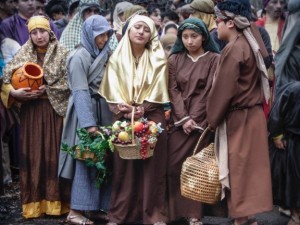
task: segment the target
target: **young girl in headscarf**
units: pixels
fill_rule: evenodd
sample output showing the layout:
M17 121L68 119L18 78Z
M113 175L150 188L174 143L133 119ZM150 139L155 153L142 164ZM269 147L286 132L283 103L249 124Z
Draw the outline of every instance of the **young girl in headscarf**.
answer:
M104 17L97 15L90 16L83 24L81 35L81 47L70 53L67 64L69 85L72 92L69 101L65 123L62 139L62 143L72 146L77 145L79 141L75 131L79 128L86 128L89 133L93 133L97 131L99 125L110 125L112 116L104 99L100 99L98 91L109 55L109 39L113 32L108 22ZM73 179L71 197L71 210L66 221L76 224L93 224L92 221L83 216L83 211L96 211L100 214L99 209L106 210L109 197L105 192L104 188L98 189L96 186L96 180L97 172L95 168L88 168L85 163L79 160L74 161L70 155L65 152L61 151L59 169L59 176L68 179ZM75 166L75 174L72 173Z
M4 106L9 107L13 104L21 103L20 114L21 139L20 178L20 183L22 210L24 218L34 218L42 216L43 214L52 215L61 215L69 211L68 203L69 203L68 195L63 195L62 190L68 194L69 190L66 185L61 190L57 178L58 159L61 137L63 126L63 117L65 116L69 95L69 91L67 82L66 67L67 50L60 45L54 34L51 30L49 20L42 16L30 17L27 27L30 34L30 38L21 48L16 54L14 58L5 66L3 73L3 83L1 95ZM14 71L25 64L27 62L36 63L42 67L44 84L36 91L26 88L14 89L11 84L12 76Z
M163 128L165 128L163 105L169 101L167 89L168 80L166 60L162 47L158 39L158 34L153 21L147 16L136 15L130 21L126 32L117 48L110 58L100 88L99 92L110 104L110 108L114 115L115 120L120 119L131 119L132 108L135 107L136 112L134 115L136 119L144 117L156 123L161 123ZM110 225L129 223L164 225L167 219L166 215L167 211L166 206L166 163L167 159L166 144L166 133L164 130L160 135L155 147L153 156L145 160L124 160L119 157L118 152L114 152L114 165L113 172L112 191L109 214Z
M218 50L215 43L211 38L208 29L201 19L194 18L190 18L182 22L178 29L178 36L168 61L169 69L169 92L171 107L171 127L169 131L168 142L168 161L167 165L168 171L168 181L169 213L170 220L174 220L183 217L188 217L190 225L199 225L202 217L202 207L201 203L181 196L180 187L180 176L182 165L186 158L191 156L202 131L207 127L206 114L206 103L219 57Z

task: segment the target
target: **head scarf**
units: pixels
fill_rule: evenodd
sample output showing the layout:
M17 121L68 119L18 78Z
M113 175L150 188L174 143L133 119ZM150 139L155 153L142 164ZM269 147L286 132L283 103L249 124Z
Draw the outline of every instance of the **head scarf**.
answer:
M103 79L100 86L99 93L101 95L110 103L142 104L145 101L156 103L164 103L169 102L168 92L167 88L168 82L167 60L163 49L159 41L157 32L153 20L146 16L136 15L130 21L127 29L117 48L111 56L108 63ZM149 48L145 48L145 50L139 61L137 68L135 62L135 61L131 48L131 42L129 38L129 33L131 29L137 22L145 22L150 29L151 33L149 45Z
M50 24L49 20L46 17L42 16L34 16L30 18L27 24L27 27L30 34L31 32L31 31L37 28L40 28L45 30L49 32L51 31Z
M190 4L190 8L191 8L195 11L193 14L193 16L197 18L202 20L206 25L207 26L209 31L211 31L216 28L216 24L214 20L214 4L212 0L195 0Z
M100 6L99 1L91 0L80 0L79 5L79 13L82 19L84 15L84 11L89 8L94 7L96 7L101 13L101 9L102 10Z
M137 15L141 15L142 14L147 15L148 13L146 9L142 6L138 5L134 5L129 8L125 10L124 11L124 17L125 21L126 21L130 20L133 16Z
M164 49L171 44L174 45L177 38L177 36L173 34L167 34L163 36L162 36L160 40L161 43Z
M93 58L95 58L100 55L99 54L103 55L108 49L109 48L108 41L102 50L100 50L97 46L95 42L95 39L97 36L106 32L109 32L109 37L111 36L113 31L112 30L108 22L103 16L98 15L94 15L92 16L91 16L83 23L81 37L81 45L90 53Z
M80 0L79 4L79 8L78 12L77 12L64 30L62 34L60 39L60 43L69 50L73 50L76 46L80 44L81 33L81 29L83 22L83 13L87 8L95 6L100 9L99 1L97 0Z
M118 31L120 28L122 24L122 22L119 17L119 14L124 13L124 11L130 8L133 4L129 2L125 2L127 1L123 2L120 2L116 4L115 9L113 15L113 27L115 31Z
M275 73L276 79L275 94L275 98L277 97L283 85L285 85L290 79L284 75L289 75L284 73L284 69L287 61L292 51L297 43L299 43L300 37L300 25L299 27L300 19L300 0L289 0L288 4L288 8L289 14L286 20L283 36L282 42L278 51L275 57L275 69L276 67Z
M165 35L166 31L166 28L173 27L175 28L175 26L177 30L179 26L173 21L172 22L171 20L167 22L164 27L161 34L161 37Z
M185 29L190 29L202 35L205 40L202 45L204 50L218 53L219 51L217 46L215 42L211 37L209 32L203 21L197 18L189 18L185 20L184 20L178 29L177 39L174 46L173 46L171 54L175 54L186 51L186 49L182 41L182 34Z
M227 0L227 1L219 3L215 6L215 13L217 17L223 19L223 20L228 19L232 19L237 28L242 29L243 33L249 44L255 56L256 60L256 64L258 68L261 72L261 77L262 87L264 94L264 96L267 103L270 97L268 75L267 70L262 56L260 48L265 46L259 46L258 42L257 42L256 38L252 32L251 27L249 20L251 17L251 6L248 0Z

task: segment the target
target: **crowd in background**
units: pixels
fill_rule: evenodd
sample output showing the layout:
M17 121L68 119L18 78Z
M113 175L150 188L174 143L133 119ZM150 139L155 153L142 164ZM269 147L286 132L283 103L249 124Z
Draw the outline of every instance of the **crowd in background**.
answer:
M23 216L28 219L44 215L60 215L68 213L67 220L73 224L94 224L93 220L105 220L111 225L133 222L160 225L185 217L190 225L200 225L205 206L199 202L182 197L180 193L180 175L182 164L187 157L191 155L201 133L207 127L214 136L217 151L226 145L226 159L229 163L219 164L223 195L227 201L226 211L236 225L257 224L254 217L257 213L271 210L273 204L279 206L280 212L290 217L289 225L300 225L300 168L299 133L300 59L300 3L296 0L140 0L128 1L84 0L0 0L0 83L1 89L0 112L0 195L4 193L4 186L10 184L14 173L19 175ZM72 146L78 144L76 129L85 127L89 133L96 133L100 126L110 125L117 120L130 119L133 107L135 120L144 117L160 123L165 130L160 136L153 157L144 161L123 160L115 153L111 155L113 174L111 183L98 189L95 184L96 171L73 159L65 152L61 151L61 142ZM29 88L14 89L11 83L13 73L27 62L34 62L44 70L43 86L33 92Z

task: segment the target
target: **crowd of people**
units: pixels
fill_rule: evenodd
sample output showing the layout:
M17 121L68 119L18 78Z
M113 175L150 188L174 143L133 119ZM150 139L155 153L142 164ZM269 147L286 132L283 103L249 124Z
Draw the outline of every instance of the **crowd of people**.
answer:
M232 220L227 224L242 225L257 225L256 214L272 210L273 205L278 205L280 212L290 217L288 225L300 225L300 167L299 134L300 60L300 0L194 0L150 1L48 0L0 0L0 85L1 89L0 110L0 195L4 194L4 186L12 182L12 172L19 175L23 218L29 219L40 217L45 214L55 216L66 215L66 221L71 224L93 224L97 220L104 220L109 225L125 224L129 223L163 225L184 218L189 225L200 225L204 214L205 204L182 196L180 188L180 175L183 162L191 155L201 134L207 128L209 139L214 141L222 189L220 200L227 203L226 211ZM116 151L108 155L113 178L99 188L96 184L97 171L61 149L62 144L75 147L80 141L75 131L84 127L91 135L96 134L101 126L108 126L119 120L129 120L133 117L137 120L143 118L159 123L163 129L156 143L153 156L144 160L123 160ZM13 83L14 74L28 62L43 70L42 85L35 89L28 87L16 88Z

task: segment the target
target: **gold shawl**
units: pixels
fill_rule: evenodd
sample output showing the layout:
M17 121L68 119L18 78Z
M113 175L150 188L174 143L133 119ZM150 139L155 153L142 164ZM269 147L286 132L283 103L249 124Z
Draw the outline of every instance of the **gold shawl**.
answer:
M168 89L168 76L167 61L162 47L159 41L154 22L148 17L139 15L135 15L131 20L124 36L120 42L117 48L111 56L108 63L103 79L100 86L99 93L102 96L110 103L114 103L141 104L145 101L156 103L164 103L169 102ZM129 30L134 24L141 21L145 22L149 27L151 31L150 43L150 47L144 51L136 69L135 61L132 53L130 40L129 39Z
M54 35L51 31L50 36L50 40L44 60L44 63L42 67L44 72L44 78L47 83L46 88L46 92L50 102L52 106L58 115L63 116L65 115L69 96L70 92L68 87L66 70L66 66L67 50L61 46L54 36ZM30 38L21 48L16 54L12 60L7 64L3 70L3 85L1 93L1 97L5 106L8 108L11 106L13 98L8 94L12 88L11 83L11 78L14 71L22 66L27 62L37 63L37 54L36 50Z

